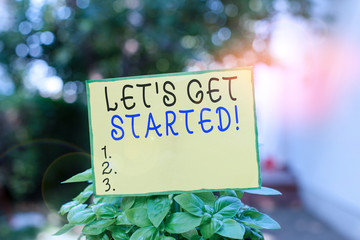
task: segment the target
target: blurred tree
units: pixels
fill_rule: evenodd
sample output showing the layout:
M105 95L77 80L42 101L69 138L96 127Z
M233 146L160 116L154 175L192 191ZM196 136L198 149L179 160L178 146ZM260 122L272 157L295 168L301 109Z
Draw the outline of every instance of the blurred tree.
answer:
M26 149L18 149L10 153L2 154L17 144L40 138L54 138L75 144L88 151L88 134L85 104L84 79L106 78L167 72L176 72L193 69L194 63L203 62L208 65L215 61L222 61L223 57L229 54L234 57L249 59L241 64L251 64L257 59L269 61L265 48L257 47L255 52L252 48L255 39L265 45L271 29L266 24L276 13L278 9L286 8L294 14L308 17L310 10L310 0L236 0L117 0L113 1L95 0L6 0L0 2L0 160L0 166L7 166L5 171L0 172L8 181L4 183L8 188L12 197L24 198L35 190L47 166L57 157L69 150L60 149L47 151L45 147ZM15 166L23 165L22 170Z
M269 19L276 13L274 5L285 4L285 1L242 0L238 1L222 0L119 0L112 1L90 0L62 0L58 1L46 0L19 0L5 2L16 14L10 15L8 30L0 33L2 52L0 59L15 85L17 90L23 88L32 88L24 83L24 74L28 73L31 64L34 60L41 59L56 70L52 75L57 75L65 81L85 80L93 73L98 73L107 78L131 75L167 72L182 71L188 60L201 57L202 53L212 54L220 49L226 49L226 51L240 53L251 45L255 35L256 21ZM299 1L291 0L287 6L295 13L306 16L309 11L309 1Z

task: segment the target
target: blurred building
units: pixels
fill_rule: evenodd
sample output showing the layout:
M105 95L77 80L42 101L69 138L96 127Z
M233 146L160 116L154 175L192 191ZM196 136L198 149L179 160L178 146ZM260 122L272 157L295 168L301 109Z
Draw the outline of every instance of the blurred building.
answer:
M321 33L322 27L321 21L315 18L306 21L281 15L276 23L269 48L277 62L271 67L258 65L256 70L257 78L260 122L262 114L266 122L260 123L259 127L263 128L264 154L265 160L275 158L275 165L288 165L295 177L300 189L300 195L304 204L311 213L324 221L344 236L350 239L359 239L360 233L360 149L359 145L360 127L360 29L357 25L360 21L360 1L315 1L315 16L323 16L330 12L333 17L330 27L326 29L326 33Z

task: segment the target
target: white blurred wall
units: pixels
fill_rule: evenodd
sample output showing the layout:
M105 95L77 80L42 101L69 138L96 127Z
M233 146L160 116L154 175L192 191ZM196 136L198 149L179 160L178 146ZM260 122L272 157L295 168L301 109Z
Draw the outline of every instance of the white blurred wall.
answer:
M287 66L283 76L288 79L283 94L284 109L283 134L284 154L299 184L301 196L306 207L313 213L344 235L348 239L360 239L360 0L348 0L346 1L332 1L330 6L336 16L336 20L330 30L329 38L323 39L311 39L313 46L308 47L306 53L299 57L304 58L304 64Z

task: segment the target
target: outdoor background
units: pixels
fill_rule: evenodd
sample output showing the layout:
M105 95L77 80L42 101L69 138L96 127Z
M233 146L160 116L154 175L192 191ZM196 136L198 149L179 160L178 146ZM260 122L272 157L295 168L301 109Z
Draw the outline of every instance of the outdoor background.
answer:
M283 192L283 196L264 197L246 196L243 201L267 213L281 224L283 230L265 231L265 240L294 239L359 239L360 233L360 126L360 1L354 0L237 0L108 0L0 0L0 239L76 239L71 233L61 237L52 237L64 220L56 213L60 206L75 196L84 186L80 184L61 185L60 182L90 167L88 123L84 80L163 73L254 66L254 72L263 185L273 187Z

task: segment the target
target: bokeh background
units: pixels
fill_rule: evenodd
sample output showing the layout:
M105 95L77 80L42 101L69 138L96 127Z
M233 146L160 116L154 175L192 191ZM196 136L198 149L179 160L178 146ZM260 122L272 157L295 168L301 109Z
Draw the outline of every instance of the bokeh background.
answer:
M244 201L268 213L282 224L282 230L264 232L265 239L360 239L360 55L360 1L354 0L221 0L0 0L0 239L76 239L76 232L58 237L51 236L64 221L56 212L61 205L75 196L83 186L79 184L61 185L61 181L90 167L88 124L84 80L151 74L228 68L254 65L254 72L263 185L279 189L284 195L270 197L246 196Z

